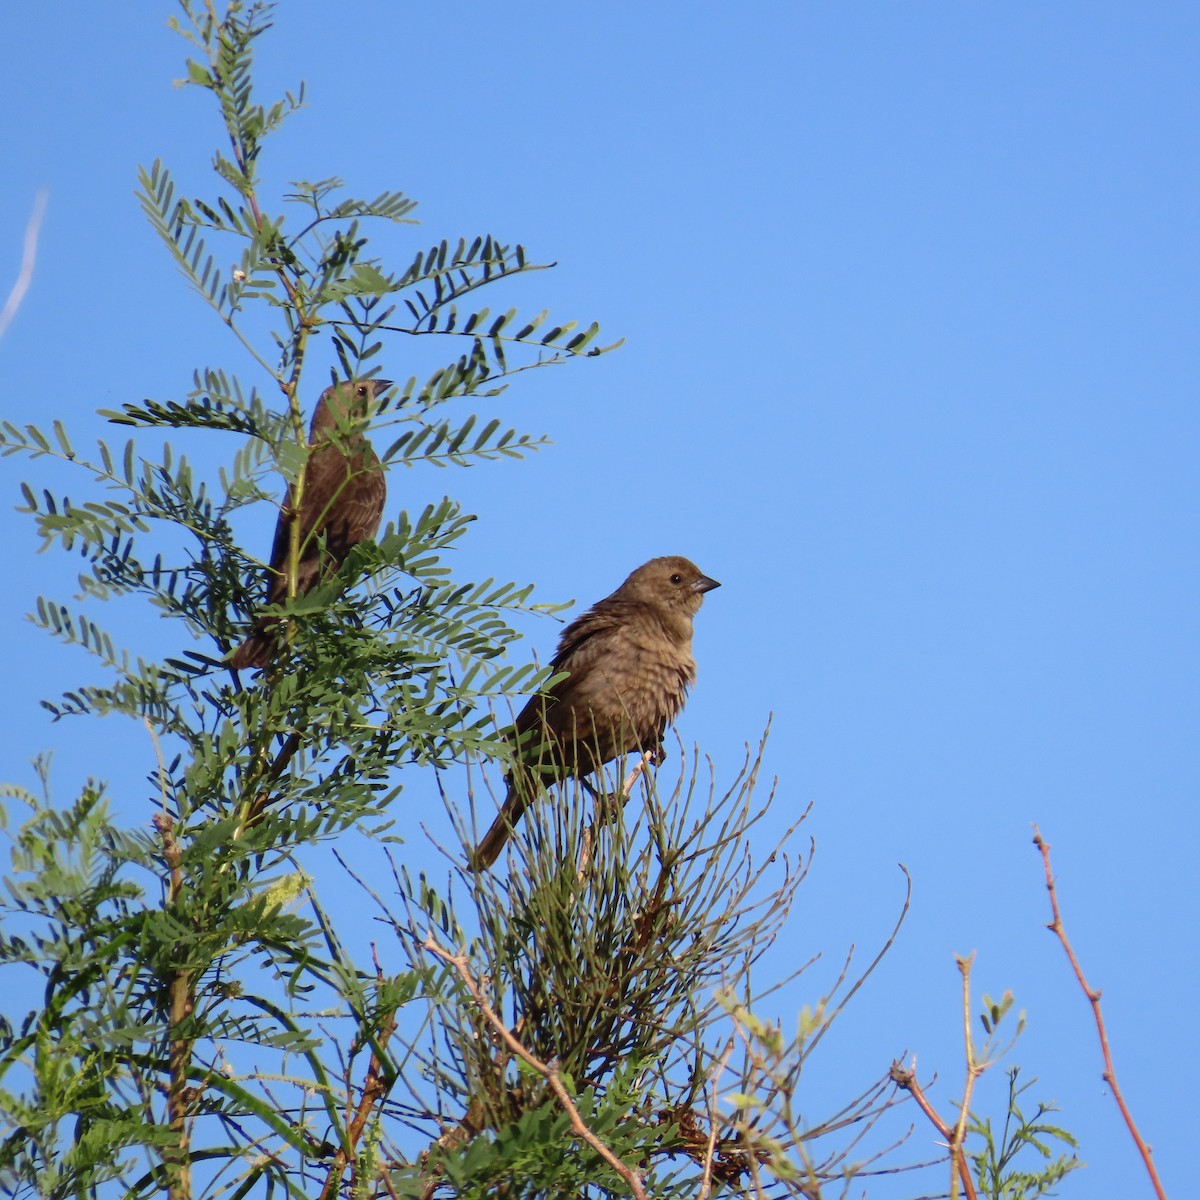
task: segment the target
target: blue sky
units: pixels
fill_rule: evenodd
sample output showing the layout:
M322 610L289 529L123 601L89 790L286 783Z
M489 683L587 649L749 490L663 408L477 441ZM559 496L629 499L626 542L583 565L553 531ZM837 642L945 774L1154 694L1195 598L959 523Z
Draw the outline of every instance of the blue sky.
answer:
M914 907L894 950L822 1050L825 1072L867 1082L905 1048L938 1077L937 1101L961 1094L956 955L976 948L978 990L1013 990L1030 1023L1014 1057L1060 1105L1091 1169L1063 1186L1063 1196L1150 1194L1103 1080L1090 1014L1051 935L1032 822L1052 841L1068 929L1104 1004L1120 1078L1171 1194L1184 1195L1192 1130L1179 1066L1200 1056L1195 1020L1198 667L1197 316L1200 9L1173 3L582 5L496 14L495 6L285 1L259 51L263 98L307 79L308 107L268 149L267 180L340 175L362 196L395 187L420 201L420 225L393 235L394 264L439 238L490 232L560 266L513 290L513 303L591 321L625 347L597 361L519 378L496 412L556 443L529 463L391 476L389 514L453 492L481 517L455 567L463 575L537 581L545 599L597 600L652 554L685 553L721 582L696 622L700 680L679 727L729 774L774 713L768 768L779 777L778 828L811 801L817 858L776 965L826 951L830 979L850 942L871 949L885 937L904 891L898 861L914 876ZM23 227L40 186L50 191L34 284L0 346L1 415L64 419L81 443L105 432L94 410L144 398L182 398L194 367L215 363L265 382L177 276L133 200L136 166L162 156L188 188L206 195L216 116L199 90L173 90L187 48L164 28L170 5L6 6L6 186L0 192L0 292L16 277ZM151 751L141 731L108 722L51 725L36 701L91 677L92 664L38 636L22 619L38 595L69 596L77 568L66 556L36 556L33 527L14 511L20 479L81 488L50 465L4 459L0 523L11 566L0 599L9 740L0 777L29 785L32 753L53 747L60 800L89 773L107 777L136 814ZM164 651L144 613L116 619L132 645ZM557 632L549 622L530 627L529 651L546 658ZM817 981L773 999L788 1024ZM393 378L408 374L400 344L382 360ZM424 818L432 795L414 780L412 805ZM933 1139L915 1115L914 1158ZM266 543L271 517L245 534Z

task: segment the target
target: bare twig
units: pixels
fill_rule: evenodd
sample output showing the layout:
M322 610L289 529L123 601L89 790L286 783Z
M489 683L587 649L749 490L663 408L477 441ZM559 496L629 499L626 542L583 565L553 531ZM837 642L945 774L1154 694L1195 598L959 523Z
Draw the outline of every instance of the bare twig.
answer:
M916 1077L915 1068L906 1068L897 1060L891 1066L890 1077L899 1087L908 1092L945 1141L958 1172L964 1195L969 1200L977 1200L974 1185L966 1165L965 1157L960 1154L955 1155L956 1132L943 1121L926 1096Z
M568 1117L573 1131L625 1180L636 1200L649 1200L639 1174L625 1163L588 1128L562 1082L556 1058L545 1063L532 1054L514 1035L487 1002L480 987L472 974L466 955L454 954L440 946L430 934L423 943L425 949L455 968L483 1016L507 1048L544 1078Z
M970 975L975 955L973 951L969 956L956 956L956 962L962 977L962 1006L964 1043L967 1071L958 1120L954 1129L950 1148L953 1166L963 1184L965 1196L972 1197L974 1193L965 1156L965 1142L972 1095L976 1081L988 1064L977 1059L974 1043L971 1034L971 1014Z
M710 1130L704 1157L702 1183L698 1200L708 1200L712 1190L713 1168L717 1142L717 1132L720 1119L717 1103L720 1077L724 1072L735 1045L734 1040L730 1037L720 1058L710 1073L710 1094L708 1098L708 1106Z
M1049 894L1053 920L1046 926L1057 937L1065 952L1079 984L1092 1007L1103 1057L1104 1067L1103 1078L1111 1089L1115 1101L1142 1158L1158 1200L1166 1200L1166 1194L1153 1162L1151 1148L1142 1138L1118 1084L1100 1004L1101 991L1090 986L1071 945L1062 922L1050 860L1050 844L1044 840L1035 824L1034 843L1041 853L1047 889Z
M654 751L646 751L641 754L637 762L629 772L622 784L619 794L623 802L627 802L630 796L633 787L637 780L645 770L647 766L655 763L659 759Z
M162 816L167 820L168 800L166 786L167 773L159 739L153 725L148 717L143 717L144 723L151 739L158 765L158 778L160 797L162 805ZM165 828L170 829L169 820Z
M347 1112L347 1123L342 1146L336 1152L320 1196L320 1200L337 1195L345 1171L376 1106L385 1099L391 1086L391 1082L381 1060L380 1055L396 1028L395 1010L387 1015L375 1040L376 1049L371 1054L358 1105L353 1113Z
M31 284L35 265L39 234L48 198L48 189L40 188L36 196L33 211L27 224L23 242L22 260L16 279L0 315L0 337L2 337L16 314Z
M972 1096L976 1082L993 1060L980 1059L971 1032L971 1003L970 978L975 955L973 951L970 955L955 957L962 980L962 1014L966 1071L963 1094L957 1119L952 1127L945 1122L932 1106L916 1078L915 1068L906 1070L897 1059L892 1065L889 1076L900 1088L908 1092L945 1141L949 1152L951 1167L951 1198L957 1197L959 1184L966 1200L976 1200L976 1190L971 1176L965 1148Z

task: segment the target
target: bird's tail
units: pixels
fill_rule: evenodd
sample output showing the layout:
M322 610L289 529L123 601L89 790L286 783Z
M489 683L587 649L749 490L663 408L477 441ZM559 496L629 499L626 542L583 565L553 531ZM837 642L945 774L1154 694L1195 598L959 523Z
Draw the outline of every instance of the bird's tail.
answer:
M470 856L471 869L478 872L490 869L496 861L528 805L528 799L514 784L511 775L508 780L508 789L505 801L494 821Z
M233 670L263 669L268 666L275 653L274 623L257 622L253 631L237 649L227 661L227 665Z

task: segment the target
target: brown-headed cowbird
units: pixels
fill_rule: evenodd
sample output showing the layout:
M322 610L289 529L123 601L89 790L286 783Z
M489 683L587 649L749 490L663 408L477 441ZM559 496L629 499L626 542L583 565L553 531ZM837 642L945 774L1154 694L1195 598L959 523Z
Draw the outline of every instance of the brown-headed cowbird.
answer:
M267 602L278 605L288 598L288 563L294 521L299 525L299 549L296 576L296 595L305 594L340 567L355 544L375 536L379 528L386 496L385 473L360 424L367 416L372 399L392 384L386 379L344 381L325 390L318 401L309 432L310 453L305 470L299 508L295 506L291 487L278 519L271 555ZM277 617L259 616L251 634L230 657L227 664L236 670L266 666L275 652Z
M692 649L693 620L706 592L720 586L684 557L668 556L651 560L634 571L619 588L568 625L550 664L554 671L568 673L546 692L532 697L517 718L512 732L518 760L507 777L507 796L499 814L471 857L477 871L492 866L539 786L588 774L627 752L659 752L666 726L678 716L696 672Z

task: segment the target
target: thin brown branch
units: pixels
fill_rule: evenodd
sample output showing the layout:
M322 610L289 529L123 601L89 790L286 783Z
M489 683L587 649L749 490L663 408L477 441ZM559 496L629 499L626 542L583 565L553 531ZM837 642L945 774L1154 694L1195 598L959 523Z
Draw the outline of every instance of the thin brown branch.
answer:
M472 974L466 955L454 954L440 946L430 934L423 943L425 949L456 969L482 1015L508 1049L544 1078L568 1117L573 1131L603 1159L625 1181L636 1200L648 1200L640 1175L625 1163L588 1128L561 1080L557 1060L543 1062L531 1053L508 1028L487 1002L480 987Z
M637 1200L648 1200L638 1173L628 1166L597 1137L585 1124L560 1077L557 1059L553 1059L548 1063L534 1069L540 1069L563 1109L567 1114L574 1132L616 1171L626 1181Z
M36 195L33 211L27 224L23 242L22 259L15 282L0 314L0 338L4 334L14 318L31 284L35 266L39 234L48 199L48 191L42 187Z
M190 1134L189 1115L196 1093L188 1081L193 1044L185 1029L195 1011L191 975L185 967L177 967L168 980L170 1037L168 1051L168 1071L167 1104L169 1128L175 1140L164 1152L168 1173L168 1194L171 1200L188 1200L191 1194L190 1167ZM182 850L176 838L170 817L164 811L155 814L152 822L162 841L164 861L168 869L167 906L175 907L183 893Z
M392 1084L384 1070L380 1055L396 1028L395 1010L386 1016L375 1042L377 1049L372 1052L358 1103L353 1113L347 1112L347 1122L342 1145L336 1152L320 1196L321 1200L327 1200L337 1194L345 1171L375 1109L387 1096Z
M1166 1194L1153 1162L1151 1147L1144 1141L1135 1123L1118 1083L1100 1003L1101 991L1090 986L1069 940L1062 921L1050 859L1050 844L1044 840L1035 824L1034 842L1041 854L1046 884L1051 904L1052 920L1047 927L1058 939L1066 954L1079 985L1091 1005L1097 1028L1104 1064L1103 1078L1110 1088L1123 1119L1143 1161L1158 1200L1166 1200Z
M904 1068L898 1060L892 1063L889 1074L893 1082L911 1095L918 1106L944 1140L954 1159L955 1131L943 1121L926 1096L916 1077L915 1068ZM955 1160L959 1177L966 1200L977 1200L976 1192L963 1156L959 1155Z
M380 1171L380 1178L383 1184L392 1200L400 1200L400 1196L392 1182L386 1171Z
M709 1080L710 1085L708 1101L708 1110L710 1129L704 1157L702 1183L698 1200L708 1200L712 1190L713 1172L717 1143L717 1132L720 1119L718 1108L718 1091L720 1077L724 1072L735 1045L734 1039L730 1037L720 1058L710 1073Z
M637 762L629 772L622 784L619 795L623 803L628 801L633 787L637 780L643 773L648 765L652 765L658 761L658 755L652 751L644 751Z
M298 733L292 732L288 736L273 760L261 777L259 785L262 789L248 807L244 825L245 829L253 828L261 818L266 809L280 798L279 794L272 794L272 789L288 766L300 747L301 739Z
M180 897L184 884L181 867L182 859L182 850L175 836L171 819L165 811L154 814L152 824L160 836L163 846L163 859L169 870L167 897L168 904L174 904Z

